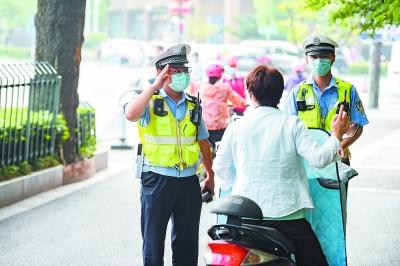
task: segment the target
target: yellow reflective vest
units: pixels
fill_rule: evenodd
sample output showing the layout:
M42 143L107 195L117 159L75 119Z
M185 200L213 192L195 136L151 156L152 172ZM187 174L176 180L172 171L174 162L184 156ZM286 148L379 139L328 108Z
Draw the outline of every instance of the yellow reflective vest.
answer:
M336 113L337 108L339 103L346 102L350 105L350 92L353 85L337 78L336 79L338 95L338 99L331 110L330 110L325 118L322 118L321 112L321 108L318 100L313 90L313 85L304 83L300 84L298 92L296 97L297 101L304 101L309 108L302 111L298 110L298 115L305 125L310 128L321 128L326 130L330 132L332 119Z
M193 166L199 158L200 152L200 148L197 142L197 128L190 120L190 111L194 109L195 104L186 99L187 109L184 118L180 121L176 120L167 104L164 100L164 108L167 112L167 114L163 116L155 115L153 105L155 99L163 99L165 98L158 95L153 95L149 107L150 119L147 127L142 127L138 122L139 135L141 142L143 145L143 152L147 160L152 164L164 167L176 167L181 170L187 167Z

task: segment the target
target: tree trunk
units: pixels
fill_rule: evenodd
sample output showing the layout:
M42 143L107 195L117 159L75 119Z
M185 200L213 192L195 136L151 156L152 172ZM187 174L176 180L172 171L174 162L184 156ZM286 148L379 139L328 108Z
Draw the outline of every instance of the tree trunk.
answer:
M369 98L369 107L372 108L378 108L379 99L380 67L380 62L381 52L382 42L374 41L373 40L373 44L371 46L370 67L370 71L369 75L370 77Z
M83 41L83 32L85 17L86 0L38 0L38 10L35 17L36 35L36 60L41 61L47 61L57 68L58 74L62 76L60 99L60 110L66 119L70 133L70 137L63 146L63 153L64 163L69 164L75 162L79 159L77 150L75 129L77 122L77 115L76 111L79 103L79 99L77 91L78 87L80 60L81 62L81 48Z

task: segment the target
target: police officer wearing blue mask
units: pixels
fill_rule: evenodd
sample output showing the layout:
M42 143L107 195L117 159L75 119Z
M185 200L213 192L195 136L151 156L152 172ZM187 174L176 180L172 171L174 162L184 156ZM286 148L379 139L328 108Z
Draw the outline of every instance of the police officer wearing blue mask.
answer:
M210 147L207 140L209 135L201 116L199 103L196 98L186 95L184 91L190 83L190 70L187 66L187 56L190 51L190 45L180 44L167 49L155 58L153 62L157 71L157 76L152 84L124 107L126 118L131 121L138 121L139 138L143 148L144 159L141 176L141 226L143 242L143 265L163 265L164 247L167 225L170 217L172 221L172 232L171 237L173 256L173 265L180 265L184 266L197 265L198 259L198 236L201 207L201 192L208 190L214 192L214 173L212 169L212 163ZM203 187L200 187L199 179L196 173L197 165L202 162L207 174Z
M311 75L304 81L295 86L289 95L285 104L284 108L288 114L298 115L307 127L320 128L330 131L332 119L339 109L342 104L350 120L350 128L341 142L340 154L344 163L350 164L350 153L348 147L356 141L361 135L363 131L363 126L369 123L363 107L362 102L355 88L352 84L332 75L331 68L335 61L335 48L338 48L338 44L330 38L324 35L310 35L304 40L303 47L305 51L306 59L308 65L311 71Z

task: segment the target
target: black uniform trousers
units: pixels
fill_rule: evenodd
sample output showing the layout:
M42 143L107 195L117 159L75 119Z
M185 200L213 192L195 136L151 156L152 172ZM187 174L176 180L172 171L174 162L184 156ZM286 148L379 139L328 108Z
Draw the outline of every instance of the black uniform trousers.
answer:
M197 176L183 177L179 178L157 174L152 172L143 172L141 178L142 187L141 190L141 227L143 242L143 262L145 266L156 266L163 265L164 247L167 226L170 217L172 221L172 226L171 239L173 256L172 260L174 265L179 266L193 266L197 265L198 259L198 253L199 225L201 209L201 194L199 180Z
M278 221L272 220L264 220L260 222L258 221L250 222L262 226L271 227L276 229L286 237L291 240L295 247L295 253L296 265L301 266L328 266L326 258L320 245L319 241L314 232L310 224L306 219L302 218L303 219L287 220L282 220Z

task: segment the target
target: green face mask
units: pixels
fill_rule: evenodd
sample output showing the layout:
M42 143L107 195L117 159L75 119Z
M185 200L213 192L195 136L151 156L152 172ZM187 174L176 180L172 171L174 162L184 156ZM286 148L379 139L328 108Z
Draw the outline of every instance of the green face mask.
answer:
M173 74L171 77L171 82L172 83L168 84L170 88L177 92L181 92L185 90L189 85L190 81L190 75L187 73L182 72L182 73Z
M317 58L319 59L315 59L310 62L309 65L313 74L319 76L324 76L328 73L331 68L331 59L321 58Z

